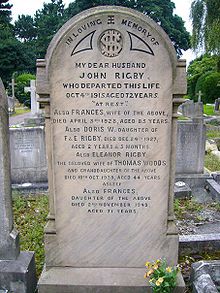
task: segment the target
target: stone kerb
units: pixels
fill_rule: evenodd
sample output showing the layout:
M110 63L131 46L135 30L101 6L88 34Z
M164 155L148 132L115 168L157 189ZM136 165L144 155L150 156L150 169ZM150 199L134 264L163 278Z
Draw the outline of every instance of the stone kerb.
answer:
M143 259L154 259L165 256L170 264L176 264L178 255L178 237L173 215L173 189L175 173L175 163L177 119L177 109L186 90L185 61L177 61L176 54L171 42L161 28L150 19L142 14L122 7L101 7L86 11L73 18L62 27L51 42L45 60L39 60L37 64L37 90L39 101L46 108L46 136L50 197L50 213L45 238L46 260L46 270L42 276L39 288L41 293L55 286L56 275L64 275L68 270L70 291L81 284L88 289L89 284L84 284L83 273L90 268L93 276L93 284L97 286L113 286L117 283L117 290L123 285L123 291L133 286L139 293L142 286L127 277L123 280L128 269L130 274L137 275L143 270ZM104 277L100 280L100 273L111 276L105 284ZM81 275L74 285L74 274ZM61 279L56 282L64 283Z

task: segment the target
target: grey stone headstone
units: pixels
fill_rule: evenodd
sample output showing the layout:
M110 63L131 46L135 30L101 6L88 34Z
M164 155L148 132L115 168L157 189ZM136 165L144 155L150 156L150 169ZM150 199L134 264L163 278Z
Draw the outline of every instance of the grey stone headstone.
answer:
M1 78L0 81L0 290L5 290L5 292L28 293L34 293L36 286L36 274L34 258L34 252L20 252L19 247L19 239L17 231L13 227L12 203L10 171L10 162L9 139L8 110L8 105L4 87Z
M214 109L215 111L219 111L219 106L218 99L215 99Z
M177 134L177 141L176 164L176 174L203 174L204 172L205 143L205 139L206 127L204 123L203 124L203 119L198 118L194 119L185 121L178 121Z
M193 107L193 103L194 104L192 100L187 100L186 102L181 105L182 112L183 116L188 117L190 116L188 116L189 114L189 110L191 113Z
M181 107L183 116L191 118L196 118L203 117L203 103L201 101L199 102L194 103L192 100L190 100L181 105L183 106Z
M39 104L37 100L38 96L36 93L36 81L34 80L30 80L30 85L29 87L25 87L24 90L26 92L30 92L31 102L31 112L33 116L37 116L37 115L42 112L39 109Z
M217 113L219 110L220 102L220 98L217 98L215 101L214 109Z
M46 134L50 198L50 214L45 236L46 268L39 281L39 292L103 292L135 293L149 291L143 278L143 260L153 260L164 257L170 265L177 265L178 253L178 232L175 226L173 212L173 191L175 168L177 106L183 102L182 98L186 91L185 60L177 60L175 50L167 35L154 21L140 13L123 7L107 6L85 11L68 21L55 36L48 49L46 59L37 61L37 90L40 102L44 106L47 117ZM180 281L178 292L184 292L184 285Z
M45 124L45 120L43 116L42 117L42 112L39 108L39 103L37 100L39 96L36 93L36 81L34 80L30 80L30 85L29 87L25 87L24 90L25 92L29 92L30 93L31 101L31 111L32 117L26 118L24 120L24 126L36 126L43 125Z
M8 97L8 109L9 113L13 113L14 111L14 98L9 96Z
M46 158L45 137L45 132L44 127L37 126L39 127L30 127L14 128L10 128L10 139L11 161L11 175L13 184L20 184L29 182L30 183L34 183L47 182L47 162Z
M194 117L191 118L202 118L204 113L203 106L203 102L198 102L196 103L195 104Z
M10 104L13 114L15 111L15 105L16 101L15 92L15 87L16 85L14 77L12 77L12 80L10 84L9 84L11 87L12 93L11 102L11 106Z
M13 226L12 203L11 191L10 168L10 163L9 140L8 113L8 108L7 99L3 83L0 78L0 259L16 259L19 253L18 237L18 233L14 230Z

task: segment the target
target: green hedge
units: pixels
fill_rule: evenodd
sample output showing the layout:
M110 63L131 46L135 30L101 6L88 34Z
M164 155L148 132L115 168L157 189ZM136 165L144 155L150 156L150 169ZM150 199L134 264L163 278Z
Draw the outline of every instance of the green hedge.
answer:
M19 102L30 108L31 104L30 97L30 93L25 93L24 91L24 87L26 87L30 86L30 80L34 80L36 79L35 75L28 73L24 73L19 75L16 77L16 84L17 84L15 88L15 95Z
M202 101L205 103L214 103L215 101L215 99L220 98L220 73L218 72L208 72L204 74L198 79L196 86L196 93L198 93L201 89L202 95Z

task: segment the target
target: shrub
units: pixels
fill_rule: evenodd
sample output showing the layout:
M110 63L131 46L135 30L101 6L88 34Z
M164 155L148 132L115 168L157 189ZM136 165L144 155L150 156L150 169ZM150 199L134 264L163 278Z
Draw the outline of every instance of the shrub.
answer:
M28 73L24 73L19 75L16 77L16 84L17 84L15 88L15 95L19 102L30 108L31 104L30 97L30 93L25 93L24 91L24 87L30 86L30 80L34 80L36 79L35 75Z
M198 100L198 96L196 96L196 91L195 93L197 81L200 77L201 76L207 72L216 72L217 66L218 57L214 55L215 56L213 56L206 54L192 61L189 66L187 72L187 82L188 94L190 97L191 100L192 98L195 102L196 101Z
M216 99L220 97L220 73L218 72L208 72L204 74L198 79L196 86L196 90L197 94L201 89L202 95L202 101L205 103L214 103Z

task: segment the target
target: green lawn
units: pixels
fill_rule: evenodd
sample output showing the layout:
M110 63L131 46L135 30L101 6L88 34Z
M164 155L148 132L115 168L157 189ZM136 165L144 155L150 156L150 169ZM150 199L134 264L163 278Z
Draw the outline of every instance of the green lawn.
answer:
M182 120L180 121L185 120L189 120L189 118L181 115L181 116L178 117L178 120Z
M213 154L209 153L205 155L205 167L212 172L216 171L220 171L220 159L216 156Z
M205 114L209 116L213 116L220 115L215 113L217 112L214 112L214 105L208 105L204 104L204 114Z
M23 251L35 251L35 259L37 274L39 276L42 270L44 262L44 243L43 239L44 235L44 227L46 223L46 219L48 212L48 195L38 195L24 196L16 192L13 192L13 206L14 218L15 226L19 232L20 236L20 249Z
M220 138L220 131L216 130L207 130L206 133L206 138L209 139Z
M15 113L10 116L15 116L30 112L31 110L28 108L16 108L15 111Z

